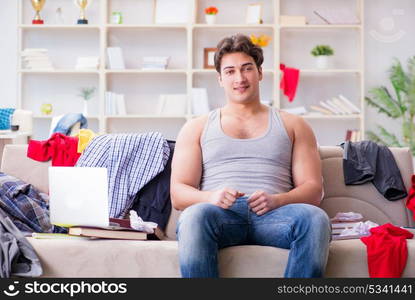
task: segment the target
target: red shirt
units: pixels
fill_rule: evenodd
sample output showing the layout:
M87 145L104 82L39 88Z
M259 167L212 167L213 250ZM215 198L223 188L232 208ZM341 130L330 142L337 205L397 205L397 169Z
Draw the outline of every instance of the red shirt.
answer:
M44 141L30 140L28 147L27 156L32 159L43 162L52 159L52 166L74 166L81 154L77 153L78 137L67 136L61 133L54 133L49 139Z

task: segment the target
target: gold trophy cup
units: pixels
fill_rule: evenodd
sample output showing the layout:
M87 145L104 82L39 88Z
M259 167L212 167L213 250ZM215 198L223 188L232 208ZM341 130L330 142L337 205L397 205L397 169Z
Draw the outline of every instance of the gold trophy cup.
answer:
M44 24L44 22L41 18L39 13L42 9L44 5L46 0L31 0L31 3L33 7L36 12L34 19L32 20L32 24Z
M85 11L87 7L91 4L92 0L74 0L75 5L79 7L80 9L80 17L77 21L77 24L88 24L88 20L86 18Z

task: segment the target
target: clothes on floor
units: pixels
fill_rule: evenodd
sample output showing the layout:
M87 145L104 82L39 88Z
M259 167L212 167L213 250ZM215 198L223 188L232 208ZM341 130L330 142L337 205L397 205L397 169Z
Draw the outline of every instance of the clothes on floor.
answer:
M55 226L50 223L49 212L49 196L43 193L38 192L31 184L28 184L13 176L0 172L0 207L10 218L18 229L23 232L59 233L67 232L66 228Z
M7 130L11 128L11 123L10 125L11 118L14 113L15 109L13 108L0 108L0 130Z
M77 152L78 142L78 138L69 136L59 133L54 133L49 139L44 141L30 140L28 145L27 156L32 159L43 162L52 159L52 166L74 166L81 155Z
M411 177L411 187L409 191L408 197L406 202L406 206L411 212L412 210L412 216L415 221L415 175L414 173Z
M372 141L364 140L366 141L354 142L346 141L340 145L344 148L343 163L343 168L345 183L347 185L353 185L362 184L368 182L372 182L375 187L387 200L392 201L398 200L407 196L407 192L403 182L401 174L392 153L387 146L377 144Z
M371 235L367 237L362 237L361 240L367 247L367 253L369 274L371 278L377 277L390 278L397 278L401 277L406 265L408 252L406 239L410 239L413 238L413 234L405 229L397 227L389 223L370 229Z
M80 131L74 136L78 137L78 144L77 151L78 153L82 153L93 138L97 136L97 134L91 130L89 129L80 129Z
M32 277L39 277L42 273L42 269L40 261L35 251L31 245L16 226L13 223L4 211L0 207L0 278L10 278L11 276Z
M80 124L80 128L87 128L88 126L88 122L87 120L82 114L78 113L69 113L62 116L57 123L56 127L53 129L52 133L61 133L65 135L70 135L72 127L77 123L79 122Z
M165 230L171 211L170 185L171 171L171 163L174 151L175 143L174 141L168 141L170 149L170 156L163 171L146 184L137 194L134 200L134 203L131 209L137 212L137 213L143 220L157 223L160 230Z
M287 96L289 101L292 102L295 97L298 84L300 71L298 69L286 67L284 64L280 64L280 70L283 72L280 83L280 89L283 90L283 94Z
M124 217L132 206L135 196L143 187L163 170L169 158L170 153L170 149L166 139L159 132L151 132L143 134L107 134L98 136L93 139L86 148L77 162L76 167L106 167L108 171L109 205L109 209L110 217L117 218Z

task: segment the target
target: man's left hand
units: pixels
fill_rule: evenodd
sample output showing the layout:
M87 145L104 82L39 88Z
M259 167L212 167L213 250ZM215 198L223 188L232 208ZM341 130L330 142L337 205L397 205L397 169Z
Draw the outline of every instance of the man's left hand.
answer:
M258 215L262 215L269 211L270 211L281 206L281 205L278 200L278 195L272 195L260 190L259 191L255 191L248 199L248 204L253 212L254 212Z

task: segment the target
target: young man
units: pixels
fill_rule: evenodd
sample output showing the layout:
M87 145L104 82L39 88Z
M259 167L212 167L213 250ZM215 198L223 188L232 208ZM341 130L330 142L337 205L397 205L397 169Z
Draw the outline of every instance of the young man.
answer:
M302 118L262 105L260 101L259 83L262 79L262 68L263 56L262 49L252 44L248 37L241 34L225 38L219 42L215 56L215 65L220 86L224 89L227 102L225 106L185 123L178 136L172 163L171 188L171 197L174 208L183 211L179 219L177 229L179 248L180 269L183 277L218 277L218 249L231 246L246 244L272 246L291 250L284 277L320 277L324 275L331 233L329 219L326 213L318 207L322 194L322 184L321 163L314 134Z

